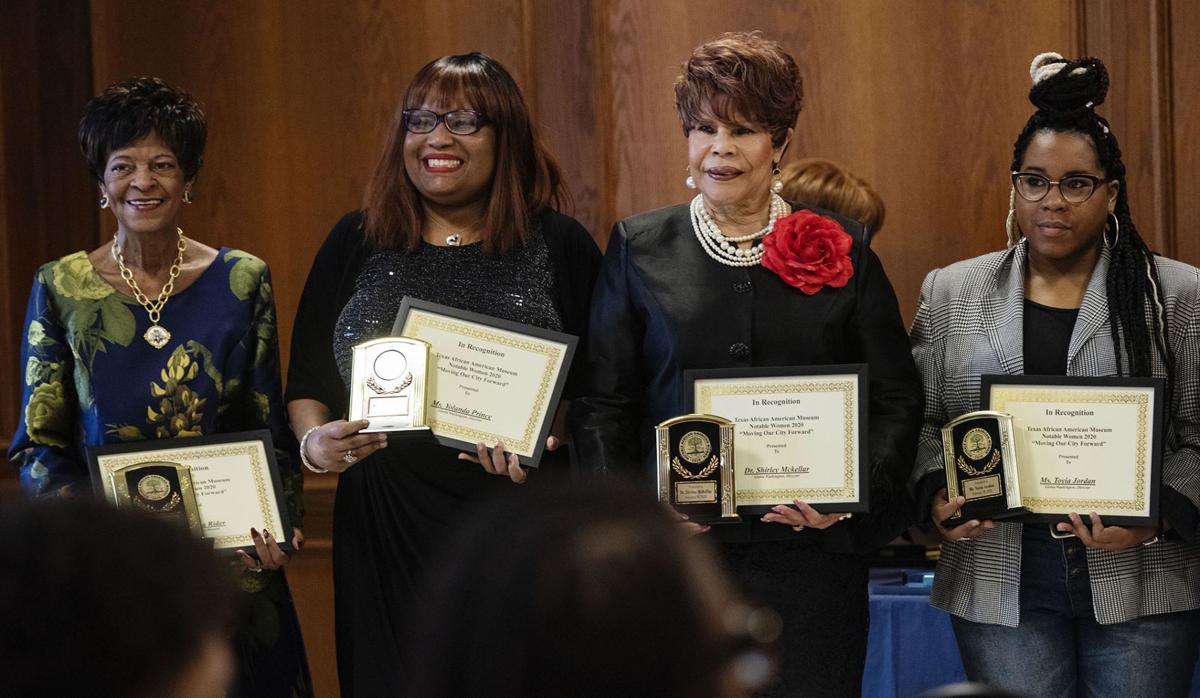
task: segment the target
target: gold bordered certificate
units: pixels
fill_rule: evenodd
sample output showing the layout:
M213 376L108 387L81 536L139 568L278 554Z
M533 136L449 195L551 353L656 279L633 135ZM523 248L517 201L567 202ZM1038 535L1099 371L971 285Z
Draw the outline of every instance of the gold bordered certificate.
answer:
M739 513L764 513L775 505L801 500L824 512L865 512L869 507L865 439L867 433L866 364L832 366L702 370L685 372L685 391L691 399L690 411L724 417L735 422L734 479Z
M131 507L162 517L177 519L198 534L212 540L215 549L232 551L239 548L251 551L255 548L249 529L270 530L283 550L290 550L291 528L269 431L261 430L203 437L145 441L89 447L87 452L94 488L118 507Z
M1069 513L1099 512L1106 524L1158 525L1158 493L1161 480L1163 380L1150 378L1084 378L1053 376L1012 376L986 375L982 380L984 402L989 408L1012 415L1022 502L1034 515L1033 520L1060 521Z
M392 333L430 343L430 366L426 388L427 402L425 421L442 444L473 452L478 441L493 446L498 440L526 466L536 466L540 460L557 408L577 342L577 337L406 297L403 301Z

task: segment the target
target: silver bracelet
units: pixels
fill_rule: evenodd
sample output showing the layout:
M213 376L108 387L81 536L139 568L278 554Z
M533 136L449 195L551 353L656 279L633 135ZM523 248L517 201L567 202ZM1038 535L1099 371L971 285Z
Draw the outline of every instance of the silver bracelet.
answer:
M304 466L311 471L318 474L329 473L327 469L314 465L308 458L306 451L306 444L309 437L313 432L320 428L320 424L307 430L301 438L299 445L299 451L301 460Z

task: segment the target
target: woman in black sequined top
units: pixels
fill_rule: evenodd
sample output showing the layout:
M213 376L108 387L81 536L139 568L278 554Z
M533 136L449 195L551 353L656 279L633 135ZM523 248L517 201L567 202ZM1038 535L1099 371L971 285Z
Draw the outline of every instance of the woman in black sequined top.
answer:
M343 695L396 695L404 693L404 618L428 556L465 512L490 496L515 496L528 474L499 444L480 444L475 454L461 453L432 442L388 443L384 435L357 433L368 423L345 421L352 346L389 333L404 295L581 336L585 335L591 289L599 266L599 251L583 226L553 209L565 196L558 167L535 134L520 90L504 67L483 53L440 57L417 73L401 104L361 210L339 220L317 255L300 301L293 337L287 392L289 418L311 470L340 472L334 515L334 582L339 678ZM565 452L547 453L535 481L566 471ZM575 382L569 377L565 395L571 396ZM558 446L551 435L548 450Z

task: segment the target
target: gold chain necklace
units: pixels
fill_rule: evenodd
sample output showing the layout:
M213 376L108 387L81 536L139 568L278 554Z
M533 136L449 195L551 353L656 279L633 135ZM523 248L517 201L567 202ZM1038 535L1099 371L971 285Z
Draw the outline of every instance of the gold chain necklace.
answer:
M162 349L171 340L171 333L159 324L161 311L172 293L174 284L181 271L186 244L183 231L177 227L178 240L177 247L178 253L169 271L169 277L155 301L151 301L141 290L134 278L133 271L126 266L118 240L115 234L112 245L112 254L117 263L122 277L133 292L134 298L147 311L151 324L142 337L155 349Z

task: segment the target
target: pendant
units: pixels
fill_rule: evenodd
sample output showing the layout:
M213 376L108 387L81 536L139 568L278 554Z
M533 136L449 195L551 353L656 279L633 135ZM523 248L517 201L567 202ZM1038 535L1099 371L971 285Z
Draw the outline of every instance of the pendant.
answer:
M154 324L147 329L143 336L147 343L157 349L161 349L171 340L171 333L158 324Z
M450 246L460 246L462 238L459 234L453 234L445 237L445 242Z

